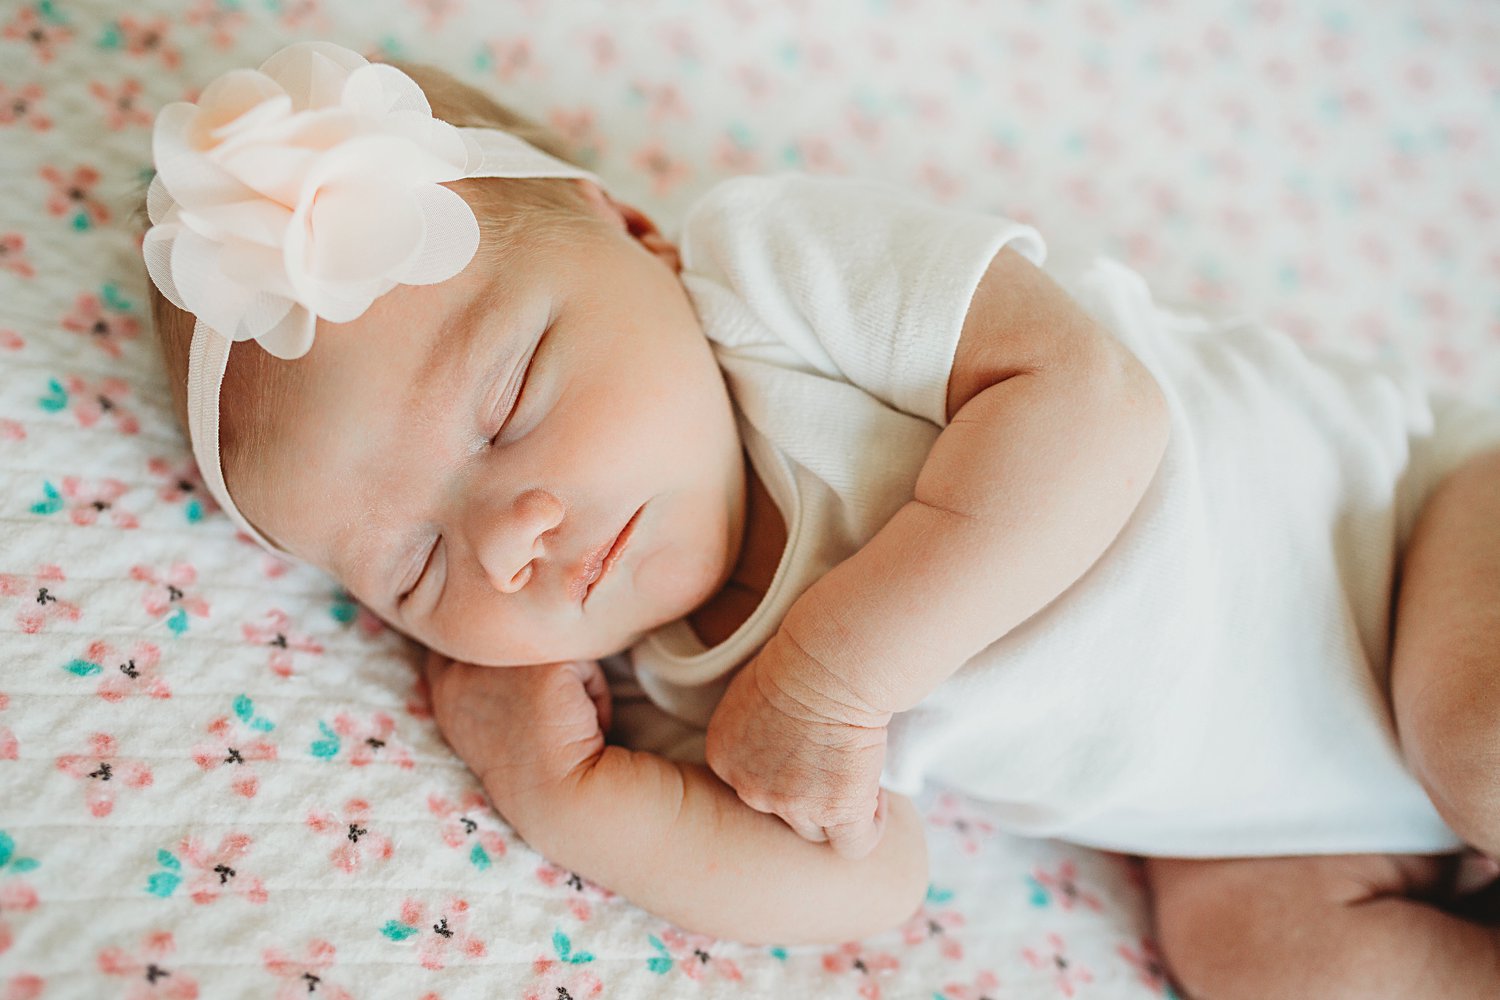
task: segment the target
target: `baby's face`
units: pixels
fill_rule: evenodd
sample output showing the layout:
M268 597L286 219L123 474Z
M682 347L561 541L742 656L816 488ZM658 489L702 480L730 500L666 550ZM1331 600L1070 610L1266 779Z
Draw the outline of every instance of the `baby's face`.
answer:
M454 658L498 667L604 656L625 649L654 627L685 616L718 591L731 575L744 530L745 462L725 383L676 272L676 253L635 210L597 197L601 223L547 251L520 252L503 268L487 264L481 252L461 275L435 286L398 286L351 324L320 324L314 348L298 362L310 381L276 420L275 444L256 469L228 470L236 501L257 526L288 550L332 573L359 599L404 633ZM634 516L629 542L586 594L603 552ZM627 232L626 216L647 232Z

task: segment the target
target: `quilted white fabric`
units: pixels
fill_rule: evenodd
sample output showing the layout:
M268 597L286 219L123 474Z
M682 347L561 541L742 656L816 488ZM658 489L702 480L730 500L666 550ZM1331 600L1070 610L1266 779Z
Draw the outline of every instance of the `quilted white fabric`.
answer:
M408 648L315 572L289 569L242 541L204 500L149 340L135 207L145 191L152 113L231 67L255 65L288 41L310 37L442 65L565 132L618 194L673 229L688 203L720 177L784 167L887 178L943 202L998 212L1038 226L1054 251L1101 249L1141 270L1164 300L1251 312L1308 341L1404 361L1441 383L1500 396L1500 7L1477 0L1369 5L1261 0L979 4L962 0L705 4L438 0L25 0L0 6L0 606L0 998L193 997L665 997L1130 998L1172 996L1155 956L1136 867L1124 857L1001 835L982 806L933 790L923 798L934 858L927 902L907 926L875 939L827 948L750 948L689 936L547 862L514 837L431 725Z

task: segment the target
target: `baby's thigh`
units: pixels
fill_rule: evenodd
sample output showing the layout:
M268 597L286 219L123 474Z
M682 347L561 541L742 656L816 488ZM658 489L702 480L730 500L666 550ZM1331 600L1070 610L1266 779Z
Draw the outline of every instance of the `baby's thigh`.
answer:
M1384 896L1441 897L1451 885L1456 867L1456 855L1432 856L1364 854L1346 855L1215 859L1147 858L1146 869L1152 892L1157 939L1170 970L1191 997L1249 996L1264 997L1321 995L1322 976L1333 976L1342 962L1361 963L1370 941L1357 939L1353 923L1339 920L1350 906Z

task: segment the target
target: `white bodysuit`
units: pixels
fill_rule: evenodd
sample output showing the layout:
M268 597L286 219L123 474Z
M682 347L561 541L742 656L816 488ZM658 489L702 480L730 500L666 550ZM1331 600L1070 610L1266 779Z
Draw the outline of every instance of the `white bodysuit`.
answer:
M1157 475L1123 532L1085 575L1043 610L990 645L890 727L885 785L910 794L929 781L994 803L1009 830L1141 854L1199 856L1451 851L1460 845L1401 760L1385 693L1393 572L1424 495L1465 456L1500 443L1500 413L1430 395L1404 374L1307 353L1283 333L1255 323L1176 313L1154 302L1142 278L1116 261L1098 257L1078 267L1047 271L1142 361L1161 385L1171 410L1171 439ZM654 630L628 652L638 682L653 702L688 724L704 727L732 671L772 636L788 608L813 581L866 543L904 503L943 424L948 375L969 301L992 256L1007 243L1041 266L1047 250L1035 229L999 217L943 209L878 182L785 175L734 179L717 185L688 213L680 239L684 281L725 375L749 458L787 524L788 543L763 603L726 642L706 650L684 620Z

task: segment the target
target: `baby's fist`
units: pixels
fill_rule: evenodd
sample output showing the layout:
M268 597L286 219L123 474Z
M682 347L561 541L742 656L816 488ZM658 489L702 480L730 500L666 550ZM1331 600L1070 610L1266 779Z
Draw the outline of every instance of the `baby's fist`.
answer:
M709 723L706 746L707 764L752 809L779 816L805 840L826 841L842 856L856 860L869 854L881 839L886 813L886 798L879 782L884 760L889 713L874 713L821 695L810 682L823 668L807 662L802 648L781 630L732 680Z

